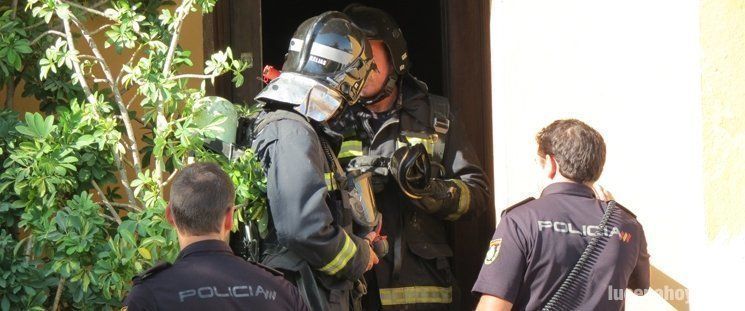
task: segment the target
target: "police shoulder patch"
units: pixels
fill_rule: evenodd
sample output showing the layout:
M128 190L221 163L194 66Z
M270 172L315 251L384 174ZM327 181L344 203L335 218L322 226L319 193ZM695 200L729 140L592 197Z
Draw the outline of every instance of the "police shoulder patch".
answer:
M502 239L501 238L499 239L495 239L491 241L490 240L489 247L484 262L485 265L489 265L495 261L497 259L501 246Z
M503 216L509 212L510 211L531 201L535 200L535 198L533 197L529 197L503 210L501 214Z
M634 218L637 218L635 214L620 204L621 203L616 202L616 207L620 208L621 209L627 213Z
M132 278L132 281L134 285L142 283L144 280L154 275L171 267L172 265L171 263L165 262L161 262L140 274Z
M259 267L267 271L276 276L284 277L283 276L285 275L283 273L275 269L262 264L256 262L250 261L250 263Z

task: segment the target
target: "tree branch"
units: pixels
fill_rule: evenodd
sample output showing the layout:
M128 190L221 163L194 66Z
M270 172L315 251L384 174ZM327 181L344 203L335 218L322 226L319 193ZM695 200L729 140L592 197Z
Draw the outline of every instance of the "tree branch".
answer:
M111 204L117 207L121 207L130 209L138 212L142 211L142 208L139 207L134 205L122 203L111 202Z
M166 187L174 178L178 172L180 170L176 169L175 169L163 184L163 187Z
M56 291L54 300L53 305L51 311L56 311L58 310L60 301L64 287L66 280L64 277L60 277L60 279L58 283L58 287Z
M32 255L33 250L33 246L34 238L33 234L29 234L24 240L26 240L26 247L24 253L25 257L25 261L28 262L33 259L33 253Z
M85 94L88 101L95 106L97 100L93 94L84 77L80 65L77 61L72 61L73 69L79 83ZM75 47L73 37L70 29L69 20L65 19L63 22L64 29L68 47L68 51L72 52L74 54L78 54L78 53ZM97 110L93 109L94 117L101 118Z
M36 27L38 27L45 24L49 24L44 20L42 20L34 24L28 26L23 29L27 30L30 30ZM92 9L96 9L110 2L110 0L104 0L89 6L88 7ZM51 26L48 28L60 30L62 25L62 24L58 24L55 26Z
M59 36L63 38L65 38L65 34L61 32L54 30L47 30L35 38L31 41L30 45L34 45L44 37L47 35L53 34Z
M105 29L112 26L114 24L105 24L90 33L91 36L93 36L99 33Z
M193 1L191 0L184 0L176 10L176 17L173 26L173 31L171 39L164 63L162 72L164 77L168 78L171 74L171 67L174 55L177 47L181 29L183 22L191 8ZM155 167L153 176L159 187L159 195L162 199L163 191L162 175L164 168L164 164L162 159L156 157L155 162ZM156 128L155 135L162 133L167 125L165 122L164 104L160 102L157 106Z
M112 217L105 214L101 214L102 217L112 222L116 222L116 220ZM100 206L103 203L99 203Z
M74 15L70 15L70 19L80 30L94 55L96 57L100 59L98 63L104 73L115 99L115 101L119 107L121 118L125 128L132 159L135 166L135 174L141 173L141 168L139 159L137 143L127 109L114 79L111 71L107 63L104 59L92 37L85 27Z
M189 78L201 79L205 80L215 78L219 76L219 74L205 75L207 74L180 74L182 75L177 75L169 77L168 80L175 80Z
M5 105L5 108L11 110L13 109L14 101L14 97L16 85L14 79L9 79L7 86Z
M72 62L74 71L77 76L82 89L83 89L87 99L95 107L92 111L97 118L101 118L96 107L97 100L92 93L81 71L80 64L76 61ZM116 149L112 151L118 169L121 181L127 193L128 199L131 203L137 203L136 199L129 185L129 180L126 171L122 167L119 155ZM77 54L68 19L64 19L63 24L65 31L65 37L67 38L68 50ZM127 113L125 109L124 116Z
M91 7L87 7L73 2L67 1L62 1L62 3L66 4L84 11L93 14L98 15L109 19L111 19L102 12L95 9Z
M11 19L15 19L17 14L17 12L18 0L13 0L11 6L12 13L11 14Z
M7 84L6 100L5 103L5 108L12 110L13 108L13 104L16 84L14 79L10 78ZM16 17L18 2L17 0L13 0L11 6L12 13L11 14L11 20L14 20Z
M122 161L118 151L117 150L113 150L114 159L120 176L121 182L127 194L128 199L131 204L136 204L137 201L133 191L131 190L129 179L126 171L122 165Z
M122 221L117 212L109 201L106 197L104 193L99 186L95 180L91 180L92 184L98 193L105 206L106 206L114 219L117 223L117 224L121 224Z
M189 11L188 7L189 8L192 4L192 0L184 0L180 6L176 10L177 17L174 21L174 28L164 64L163 69L163 73L166 77L170 75L170 69L173 59L177 45L180 33L181 27L185 18Z

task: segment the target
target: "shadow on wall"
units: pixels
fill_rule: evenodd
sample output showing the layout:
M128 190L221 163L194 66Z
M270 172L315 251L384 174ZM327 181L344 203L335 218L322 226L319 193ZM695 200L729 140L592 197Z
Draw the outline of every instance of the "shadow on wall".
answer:
M659 295L663 299L674 308L681 311L690 311L689 300L689 289L654 266L651 267L650 284L650 291L656 291Z

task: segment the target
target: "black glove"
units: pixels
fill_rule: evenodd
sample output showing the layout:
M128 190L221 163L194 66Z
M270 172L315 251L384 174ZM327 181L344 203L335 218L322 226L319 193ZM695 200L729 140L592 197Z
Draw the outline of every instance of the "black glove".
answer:
M459 202L462 191L469 191L460 187L456 181L436 179L431 177L431 165L429 156L425 148L421 143L411 147L407 146L400 148L393 153L389 164L389 168L393 177L397 181L405 195L419 208L430 214L434 214L442 218L457 219L464 211Z

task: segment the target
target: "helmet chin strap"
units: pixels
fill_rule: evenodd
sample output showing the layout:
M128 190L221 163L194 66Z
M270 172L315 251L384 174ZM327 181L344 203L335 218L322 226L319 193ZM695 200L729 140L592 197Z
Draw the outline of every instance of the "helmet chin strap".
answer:
M361 103L365 106L367 106L375 104L386 98L392 94L395 88L398 81L399 77L396 73L391 73L386 77L386 81L384 87L379 93L372 97L366 98L360 98L359 101Z

